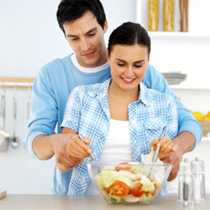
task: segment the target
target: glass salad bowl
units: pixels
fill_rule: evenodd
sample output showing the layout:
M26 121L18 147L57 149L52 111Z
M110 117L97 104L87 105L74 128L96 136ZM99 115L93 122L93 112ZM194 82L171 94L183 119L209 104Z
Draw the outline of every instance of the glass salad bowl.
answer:
M154 163L148 163L132 162L113 164L102 164L98 161L94 161L90 164L88 164L88 168L89 174L92 179L96 183L97 187L102 195L108 203L135 203L148 204L156 198L160 193L161 189L166 181L170 173L171 169L171 165L160 162Z

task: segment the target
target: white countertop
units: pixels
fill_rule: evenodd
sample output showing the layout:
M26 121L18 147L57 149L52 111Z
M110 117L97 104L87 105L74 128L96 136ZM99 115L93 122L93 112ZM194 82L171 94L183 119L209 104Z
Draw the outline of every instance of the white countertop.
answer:
M3 210L88 210L86 209L93 210L124 210L122 209L130 210L128 209L137 210L169 210L167 209L176 210L180 210L184 209L187 210L191 207L182 207L177 201L177 195L173 194L166 197L159 199L155 200L152 204L148 205L133 204L131 205L122 205L116 204L112 205L105 202L102 197L98 196L87 197L75 199L64 196L65 197L61 197L53 195L8 195L6 199L0 200L0 209ZM207 199L203 202L198 205L195 205L193 209L196 210L209 210L210 202L210 195L208 195Z

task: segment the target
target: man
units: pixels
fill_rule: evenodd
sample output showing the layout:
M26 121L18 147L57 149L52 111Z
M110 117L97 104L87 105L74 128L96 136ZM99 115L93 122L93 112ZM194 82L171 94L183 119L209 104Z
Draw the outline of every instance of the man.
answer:
M68 192L61 187L69 184L66 177L71 176L71 167L79 162L84 157L92 153L88 147L89 141L85 139L81 140L78 135L72 138L67 134L61 134L60 126L63 119L66 102L69 94L74 87L80 85L102 82L110 77L110 70L107 61L107 52L104 39L104 34L107 29L107 22L103 7L99 0L62 0L59 5L57 13L57 21L74 53L62 59L57 59L43 67L34 84L32 92L32 115L28 125L28 131L25 142L29 150L41 160L49 159L55 155L56 161L56 172L60 169L63 173L55 173L54 186L57 193L64 194ZM173 141L176 146L181 148L182 154L191 150L193 144L200 141L201 135L200 127L191 114L180 102L169 88L163 76L150 65L145 76L144 82L147 87L161 91L169 94L176 98L179 121L179 134ZM161 158L166 162L173 164L173 169L170 175L170 180L176 177L180 161L174 151L167 151L171 154ZM78 152L73 154L71 152L75 147L79 148ZM58 134L54 133L56 125Z

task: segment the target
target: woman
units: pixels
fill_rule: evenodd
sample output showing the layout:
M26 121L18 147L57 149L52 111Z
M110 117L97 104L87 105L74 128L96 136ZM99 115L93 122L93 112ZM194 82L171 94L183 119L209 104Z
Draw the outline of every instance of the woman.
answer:
M112 79L100 84L76 87L72 92L67 103L65 115L62 125L64 133L69 133L72 137L72 143L68 148L68 153L72 161L72 166L69 172L69 183L64 183L69 195L82 195L90 191L89 187L90 181L87 170L86 160L91 157L102 162L109 162L115 159L129 161L141 161L141 154L149 154L151 141L160 137L165 126L167 127L167 136L172 139L177 135L178 127L176 106L174 100L168 96L146 87L143 83L144 75L149 61L150 49L150 39L146 30L139 24L129 22L123 24L113 31L110 37L108 47L108 59L111 69ZM167 148L161 149L167 152L174 149L173 144L167 140L162 140L167 143Z

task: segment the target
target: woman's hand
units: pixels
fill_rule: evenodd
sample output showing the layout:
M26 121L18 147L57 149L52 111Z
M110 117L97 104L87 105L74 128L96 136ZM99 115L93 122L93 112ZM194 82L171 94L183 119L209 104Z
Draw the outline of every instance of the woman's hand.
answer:
M69 170L81 162L85 158L91 154L91 150L88 146L90 142L90 140L86 138L82 138L73 130L69 128L63 128L62 133L63 134L57 134L61 137L57 138L54 138L53 143L53 148L56 159L56 166L62 171L67 171Z
M159 156L158 156L160 160L166 163L168 163L172 165L172 169L168 179L168 181L175 179L178 173L180 163L182 159L183 153L182 149L179 146L179 145L174 142L167 137L164 137L160 139L156 139L152 142L151 146L153 150L156 150L158 144L160 144L160 149Z
M74 166L78 164L87 157L91 154L91 150L88 145L89 145L90 141L90 140L86 138L82 138L78 135L74 135L70 141L68 141L66 148L66 153L68 157L73 163Z

